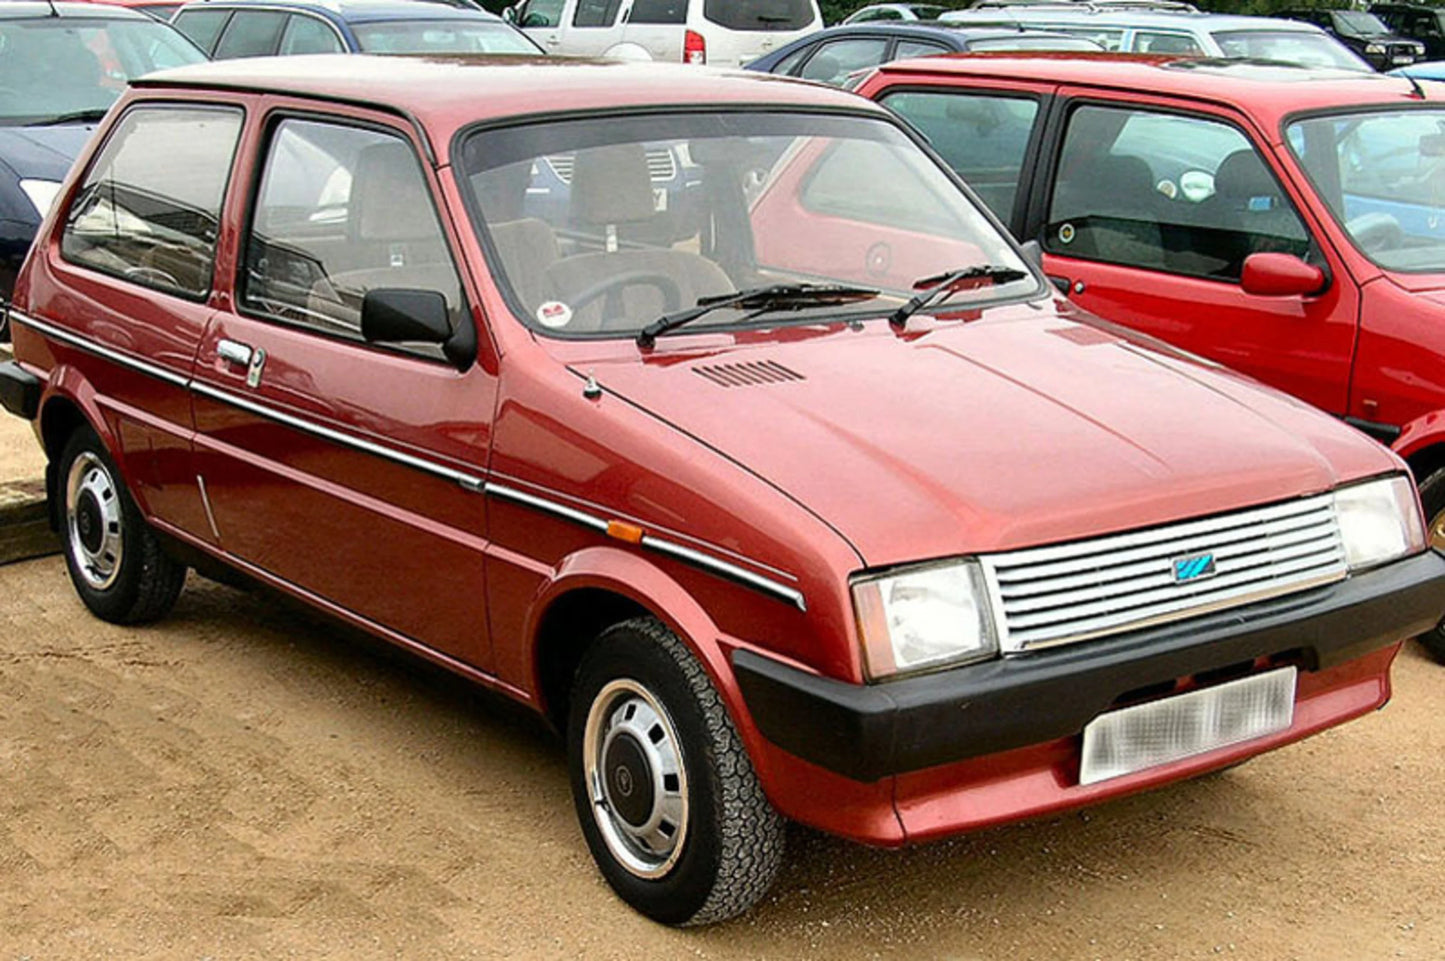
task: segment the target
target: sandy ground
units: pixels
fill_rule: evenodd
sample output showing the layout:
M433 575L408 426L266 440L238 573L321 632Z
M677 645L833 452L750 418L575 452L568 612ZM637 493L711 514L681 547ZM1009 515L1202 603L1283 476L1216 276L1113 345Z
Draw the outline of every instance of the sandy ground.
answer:
M0 961L114 958L763 958L1092 959L1255 958L1269 961L1445 957L1445 670L1409 646L1396 665L1396 701L1383 712L1220 775L1050 821L1010 827L906 852L878 852L793 828L789 865L769 900L739 922L685 933L652 926L615 900L593 869L572 815L560 746L515 709L274 599L193 580L172 618L157 627L121 630L86 616L56 558L0 569Z

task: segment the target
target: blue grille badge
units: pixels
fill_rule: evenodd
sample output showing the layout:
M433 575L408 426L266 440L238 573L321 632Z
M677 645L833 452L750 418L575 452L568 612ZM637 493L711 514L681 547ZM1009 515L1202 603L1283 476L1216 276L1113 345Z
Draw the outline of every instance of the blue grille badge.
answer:
M1217 573L1214 553L1205 554L1175 559L1171 562L1173 577L1176 583L1183 583L1211 577Z

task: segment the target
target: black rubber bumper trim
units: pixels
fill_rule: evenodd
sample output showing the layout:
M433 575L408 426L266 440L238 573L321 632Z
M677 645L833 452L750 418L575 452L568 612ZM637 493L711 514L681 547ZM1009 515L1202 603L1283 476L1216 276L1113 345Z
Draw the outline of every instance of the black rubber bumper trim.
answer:
M1018 748L1076 734L1127 693L1264 657L1296 652L1301 670L1315 671L1344 663L1434 627L1445 610L1445 558L1432 551L1321 588L1157 628L886 683L861 686L811 674L746 650L734 651L732 662L747 709L765 737L788 752L851 779L870 783L891 775Z
M37 413L43 386L41 379L26 371L15 361L0 362L0 402L9 413L27 420L33 420Z

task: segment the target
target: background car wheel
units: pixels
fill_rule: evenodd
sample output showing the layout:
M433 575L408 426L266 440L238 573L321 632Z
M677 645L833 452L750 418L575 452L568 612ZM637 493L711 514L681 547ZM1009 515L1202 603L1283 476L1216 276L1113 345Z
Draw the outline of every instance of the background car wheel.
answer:
M54 494L59 498L65 561L75 588L89 610L103 620L123 624L136 624L159 619L171 610L183 586L187 567L166 555L126 489L115 466L96 434L89 428L81 428L69 439L61 455Z
M640 618L609 628L585 655L574 684L568 728L569 767L577 813L590 850L606 880L624 901L653 920L674 925L706 924L733 917L755 904L772 884L783 859L784 823L764 796L748 756L718 694L702 667L678 638L654 618Z
M1445 550L1445 467L1436 470L1420 481L1419 490L1426 518L1428 538L1431 546L1439 550ZM1420 636L1419 640L1436 659L1445 664L1445 618L1434 629Z

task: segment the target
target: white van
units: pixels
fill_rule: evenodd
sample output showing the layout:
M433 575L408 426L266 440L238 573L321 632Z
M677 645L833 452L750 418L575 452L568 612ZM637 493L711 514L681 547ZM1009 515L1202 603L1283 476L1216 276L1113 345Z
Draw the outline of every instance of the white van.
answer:
M595 56L733 66L740 66L823 26L817 0L524 0L507 9L506 16L551 53L579 56Z

